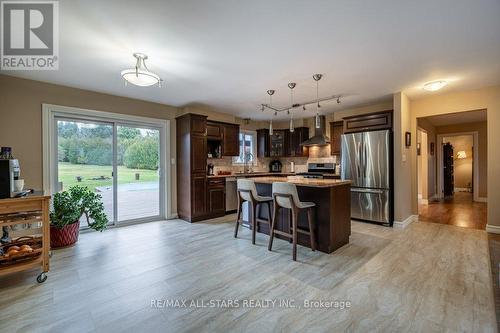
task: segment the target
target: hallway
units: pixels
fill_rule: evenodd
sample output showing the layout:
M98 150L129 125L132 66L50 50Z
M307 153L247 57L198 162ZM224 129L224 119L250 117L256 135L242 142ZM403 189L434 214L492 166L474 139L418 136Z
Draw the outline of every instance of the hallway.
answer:
M429 201L429 204L419 204L419 221L446 224L462 227L481 230L485 230L487 222L487 203L473 202L472 199L473 194L465 192L456 192L452 197L439 200L440 201Z

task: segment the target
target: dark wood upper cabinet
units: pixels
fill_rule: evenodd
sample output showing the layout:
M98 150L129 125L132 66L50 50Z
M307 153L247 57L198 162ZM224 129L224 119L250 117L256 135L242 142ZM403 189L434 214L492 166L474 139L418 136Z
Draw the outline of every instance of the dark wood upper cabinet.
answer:
M270 139L269 130L265 129L260 129L258 130L257 131L257 154L259 158L269 157L270 155Z
M223 131L222 135L223 133L222 156L239 156L240 152L239 151L240 147L239 144L239 125L229 124L221 124Z
M207 138L211 140L222 140L222 136L223 136L222 132L222 128L220 123L213 122L209 121L207 121L207 127L206 125L207 131Z
M274 130L272 135L270 135L270 157L285 157L289 156L289 137L290 132L287 130Z
M299 157L308 156L308 148L300 145L304 141L308 140L309 136L309 128L305 127L299 127L294 129L294 132L289 132L289 143L288 156L295 157Z
M347 117L343 118L344 133L349 133L356 132L377 130L388 129L392 129L392 117L393 111L390 110L386 111Z
M331 155L336 155L340 156L341 154L341 136L343 133L343 121L338 121L334 122L330 122L330 128L331 150Z

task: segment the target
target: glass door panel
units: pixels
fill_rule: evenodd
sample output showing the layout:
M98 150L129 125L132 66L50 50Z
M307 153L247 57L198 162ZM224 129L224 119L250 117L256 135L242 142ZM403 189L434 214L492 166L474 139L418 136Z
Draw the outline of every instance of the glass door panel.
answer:
M117 184L116 188L117 208L117 222L123 221L160 216L160 178L159 174L160 158L160 131L156 129L145 128L129 125L118 125L116 134L117 140Z
M77 185L86 187L101 195L108 219L112 225L114 218L113 173L113 124L83 120L56 118L57 126L57 155L58 162L57 167L58 191L67 190L71 187ZM80 226L82 228L88 227L86 220L82 218Z

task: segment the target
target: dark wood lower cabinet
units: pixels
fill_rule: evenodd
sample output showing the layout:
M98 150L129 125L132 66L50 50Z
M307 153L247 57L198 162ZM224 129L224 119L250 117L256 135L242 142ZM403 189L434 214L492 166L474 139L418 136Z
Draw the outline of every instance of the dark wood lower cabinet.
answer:
M225 215L225 177L220 177L218 178L208 178L207 193L207 213L209 217L216 217Z
M192 180L192 216L194 219L199 218L205 216L207 212L206 206L206 202L207 184L206 186L207 179L206 175L193 175Z

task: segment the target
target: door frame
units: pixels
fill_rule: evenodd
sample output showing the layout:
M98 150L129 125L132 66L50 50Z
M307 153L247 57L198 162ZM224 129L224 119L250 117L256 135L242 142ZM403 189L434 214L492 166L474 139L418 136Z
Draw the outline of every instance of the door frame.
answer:
M53 172L57 169L57 139L55 123L55 117L62 117L107 122L112 122L114 126L125 125L143 126L147 128L157 128L160 132L160 218L166 219L172 216L172 196L171 167L169 162L171 158L170 144L168 144L170 136L170 120L152 118L78 108L49 104L42 104L42 157L43 155L42 168L43 190L48 196L57 192L57 172ZM157 218L152 219L146 218L145 219L127 220L126 223L119 223L120 225L151 220L157 220ZM113 146L116 144L116 131L114 131ZM116 170L114 170L114 181L116 182ZM114 160L117 152L113 152ZM115 159L113 165L116 166Z
M480 202L479 195L479 170L478 166L479 160L479 148L478 131L472 131L470 132L462 132L441 134L437 134L436 138L437 162L437 192L436 196L439 198L443 198L444 179L443 162L443 150L442 152L443 138L445 137L465 135L473 135L473 201Z

